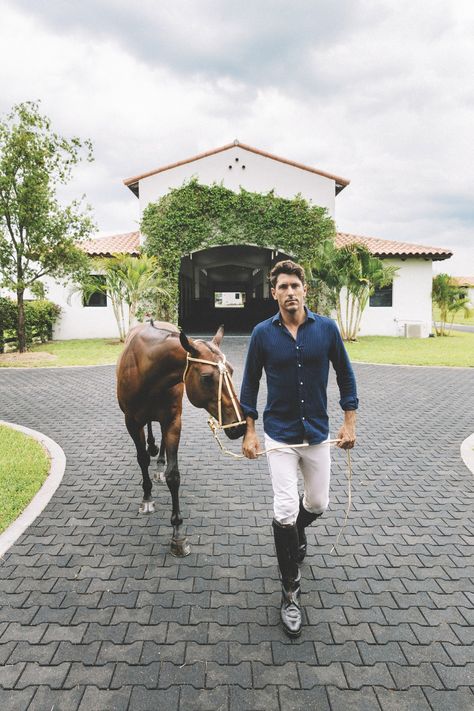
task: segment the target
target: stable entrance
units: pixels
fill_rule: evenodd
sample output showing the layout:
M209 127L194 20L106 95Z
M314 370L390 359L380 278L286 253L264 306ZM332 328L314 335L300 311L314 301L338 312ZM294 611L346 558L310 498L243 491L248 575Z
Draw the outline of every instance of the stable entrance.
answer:
M227 333L248 333L256 323L276 313L275 302L271 296L268 280L269 271L276 262L289 257L278 250L257 247L250 245L231 245L214 247L194 252L181 260L179 318L181 326L192 333L214 331L219 324L224 324Z

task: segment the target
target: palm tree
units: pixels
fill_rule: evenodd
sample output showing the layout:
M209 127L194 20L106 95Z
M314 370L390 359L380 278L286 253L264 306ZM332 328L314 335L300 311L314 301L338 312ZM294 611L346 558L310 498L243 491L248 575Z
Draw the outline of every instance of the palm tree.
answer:
M432 300L438 307L440 311L440 322L439 327L435 325L436 334L439 336L445 336L449 335L450 328L446 329L446 325L448 320L450 314L451 318L450 326L452 326L455 315L462 309L467 317L471 312L468 306L469 300L462 290L452 283L452 277L445 273L441 273L433 278L432 295Z
M356 340L360 327L361 319L369 298L376 288L385 286L391 283L398 269L397 267L385 265L382 260L372 256L367 248L362 245L355 243L339 249L329 240L319 245L310 266L309 272L315 289L319 285L328 290L330 300L335 308L341 335L344 340Z
M83 275L78 284L73 287L72 293L80 291L87 301L93 293L100 292L106 294L110 299L118 328L120 341L124 341L128 332L134 323L140 303L146 301L153 304L155 311L159 309L158 300L159 296L169 297L167 290L161 286L161 273L157 257L144 255L137 257L126 254L119 253L108 259L99 259L91 261L90 272ZM128 323L125 316L125 305L128 306Z
M116 261L112 263L112 267L122 288L123 298L129 309L128 328L130 329L135 320L139 305L142 300L154 302L155 312L159 296L169 296L167 290L160 285L161 273L158 261L155 256L148 256L144 254L139 257L115 254Z

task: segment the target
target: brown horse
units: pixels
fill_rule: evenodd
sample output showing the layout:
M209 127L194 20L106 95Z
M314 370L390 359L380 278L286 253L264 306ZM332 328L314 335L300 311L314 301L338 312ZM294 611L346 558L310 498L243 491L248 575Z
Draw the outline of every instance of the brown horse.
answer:
M138 463L142 471L144 496L139 511L145 514L155 511L151 496L152 484L148 471L151 457L159 453L152 432L152 421L160 422L162 437L159 462L166 451L166 464L165 477L172 499L171 524L173 528L171 551L176 556L185 556L191 551L181 528L183 522L179 506L180 475L177 456L181 430L182 402L185 384L188 397L194 406L206 409L219 423L229 438L236 439L244 434L245 428L242 412L231 381L232 368L219 348L224 334L222 325L210 342L189 339L172 324L163 322L152 322L136 327L130 332L117 365L117 394L119 405L125 416L126 427L136 446ZM147 441L143 429L146 424L148 435Z

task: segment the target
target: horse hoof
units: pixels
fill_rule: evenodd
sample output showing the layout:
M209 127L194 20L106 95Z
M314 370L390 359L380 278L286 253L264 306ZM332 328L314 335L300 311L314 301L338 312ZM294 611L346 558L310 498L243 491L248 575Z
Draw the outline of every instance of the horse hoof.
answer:
M170 553L175 557L185 557L191 553L191 548L186 538L180 539L176 539L172 538L170 544Z
M154 501L142 501L139 508L139 513L146 514L155 512L155 506Z
M156 471L153 476L153 482L161 484L166 482L166 478L165 477L164 472L160 472Z

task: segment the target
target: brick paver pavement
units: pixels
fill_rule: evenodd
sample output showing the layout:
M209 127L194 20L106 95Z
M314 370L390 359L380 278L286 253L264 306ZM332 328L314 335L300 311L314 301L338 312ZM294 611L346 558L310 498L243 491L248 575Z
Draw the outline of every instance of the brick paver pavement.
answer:
M7 710L154 710L204 711L311 710L472 710L474 706L473 545L474 479L460 459L459 444L473 430L474 372L465 369L411 368L355 365L361 399L357 447L353 455L354 479L353 508L337 553L331 552L347 501L344 454L335 451L331 507L309 534L310 551L302 573L306 623L300 640L290 641L279 628L279 595L270 524L272 499L265 461L243 462L222 458L208 433L205 414L187 405L180 454L183 510L192 547L191 556L178 560L168 554L170 499L166 485L155 485L157 512L149 516L137 515L142 486L133 448L115 401L113 367L0 372L0 417L42 431L62 445L68 460L63 482L44 512L6 555L0 570L0 708ZM229 358L241 367L247 339L227 336L223 345ZM330 383L334 432L340 420L335 385Z

